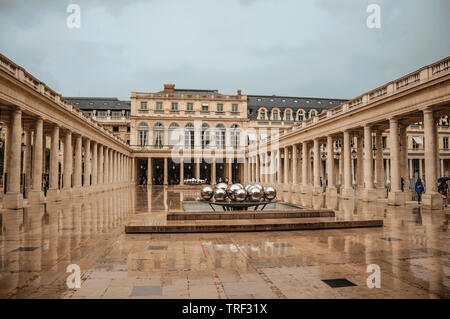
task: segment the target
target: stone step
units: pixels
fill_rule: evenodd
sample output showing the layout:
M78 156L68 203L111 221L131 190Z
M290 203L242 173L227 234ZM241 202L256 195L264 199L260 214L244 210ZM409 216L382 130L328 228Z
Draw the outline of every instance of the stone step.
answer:
M245 219L223 220L201 220L197 221L171 220L166 221L164 225L152 225L151 221L146 222L142 220L131 223L125 227L125 233L190 233L213 232L241 232L264 231L297 230L314 230L325 229L348 228L371 227L383 227L383 220L338 220L333 217L326 217L324 218L301 218L267 219Z
M229 211L227 212L223 211L209 212L201 211L179 212L169 213L167 216L167 220L219 220L242 219L261 219L294 218L303 218L326 217L334 217L335 215L334 210L328 210L299 209L293 210L282 211L278 210L252 211L253 210L245 211Z

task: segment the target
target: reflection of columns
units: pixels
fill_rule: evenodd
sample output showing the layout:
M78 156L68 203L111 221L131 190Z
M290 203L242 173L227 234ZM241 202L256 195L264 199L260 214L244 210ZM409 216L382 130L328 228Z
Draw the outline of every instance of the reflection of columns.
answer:
M376 154L375 163L376 181L377 193L378 197L384 197L384 180L383 159L382 138L382 133L379 129L375 133L375 142Z
M42 148L43 140L43 122L42 118L38 118L35 123L33 152L33 162L32 175L33 173L32 182L32 194L30 194L29 198L36 201L40 200L42 194L41 190L42 184L42 168L43 146Z
M97 142L93 142L92 157L92 185L96 186L97 185L98 171L98 146Z
M376 200L376 192L374 188L373 181L374 183L373 174L373 164L372 141L372 134L371 127L365 124L364 129L364 187L364 191L363 200L368 201L372 201Z
M342 191L342 193L343 197L347 197L347 198L353 195L352 183L351 164L351 153L350 134L348 130L346 130L343 134L343 153L344 161L343 159L344 169L344 187Z
M297 170L298 166L297 157L297 146L298 145L294 144L292 146L292 184L295 185L297 184Z
M180 185L184 185L184 157L180 157Z
M390 122L390 134L389 138L390 142L391 171L391 190L388 197L388 205L400 205L404 204L404 195L401 191L400 182L400 152L399 145L400 147L399 134L399 124L397 119L391 117Z
M316 192L321 192L320 185L320 169L321 161L320 156L319 139L315 137L313 147L313 157L314 155L313 164L313 176L314 174L313 181L313 186Z
M79 134L76 138L75 147L75 153L74 174L73 178L74 182L74 187L77 188L81 187L81 183L82 179L81 174L82 176L82 138Z
M307 142L303 142L302 145L302 185L304 188L308 187L308 147Z
M49 184L48 196L49 200L56 200L59 192L58 187L58 170L59 138L59 128L56 124L52 129L51 138L50 161Z
M437 191L437 160L438 155L437 150L437 138L436 123L434 119L433 111L430 109L423 110L424 116L424 139L426 143L424 143L425 167L425 193L423 197L423 206L432 209L437 209L442 207L442 199L440 195Z
M72 134L71 131L67 130L66 130L64 138L64 162L63 185L63 189L65 192L65 196L70 196L71 182L72 171L73 161L72 138Z
M287 185L289 184L289 149L290 148L286 147L284 149L284 164L283 171L284 175L283 182L286 186Z
M166 157L164 157L164 185L168 185L168 158ZM197 163L198 165L200 164L198 163Z
M330 134L327 137L327 164L326 162L328 180L327 193L336 193L335 182L334 180L335 176L335 172L334 149L333 138Z

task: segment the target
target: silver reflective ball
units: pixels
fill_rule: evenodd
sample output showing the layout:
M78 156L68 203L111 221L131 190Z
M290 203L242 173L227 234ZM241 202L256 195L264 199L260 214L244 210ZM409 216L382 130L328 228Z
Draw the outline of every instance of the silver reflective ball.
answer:
M248 192L251 187L253 187L253 184L247 184L244 189Z
M254 184L253 186L259 188L262 192L263 190L264 189L262 185L258 184Z
M239 183L236 183L234 184L238 186L242 189L244 189L244 186L243 185Z
M227 194L230 199L235 200L235 192L240 189L241 189L237 184L233 184L229 186L228 185L227 191L226 189Z
M243 189L239 189L234 192L234 196L236 201L241 202L245 200L247 196L247 191L246 191Z
M265 188L264 186L264 196L266 199L270 201L276 198L276 192L275 188L274 188L270 186L266 186Z
M226 190L228 186L226 183L218 183L216 186L217 189L221 189Z
M214 193L213 189L211 187L207 186L203 188L202 187L201 193L201 197L205 200L209 201L212 197Z
M248 192L249 199L252 201L260 201L261 198L263 194L263 191L257 187L251 187Z
M220 188L216 188L214 191L214 197L216 201L225 201L226 197L226 192L225 190Z

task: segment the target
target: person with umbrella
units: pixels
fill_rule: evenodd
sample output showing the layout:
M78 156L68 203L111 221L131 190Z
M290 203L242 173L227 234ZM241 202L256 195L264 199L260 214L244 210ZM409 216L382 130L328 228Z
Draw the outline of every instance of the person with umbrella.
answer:
M447 180L450 179L450 178L445 177L438 179L439 185L438 190L441 195L442 195L444 207L447 207L448 186Z
M418 202L420 205L421 201L421 197L424 190L424 187L421 178L419 177L416 182L415 185L415 190L418 196Z

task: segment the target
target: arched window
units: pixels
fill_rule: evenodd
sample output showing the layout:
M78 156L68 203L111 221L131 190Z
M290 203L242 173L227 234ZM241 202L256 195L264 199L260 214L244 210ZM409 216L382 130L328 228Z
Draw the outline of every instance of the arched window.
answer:
M266 120L266 111L263 109L262 108L259 112L259 119L262 120Z
M291 112L292 111L288 109L288 110L285 111L285 121L291 121L292 119Z
M230 135L231 137L231 143L232 147L236 149L239 148L240 144L240 128L237 124L233 124L231 127Z
M298 113L298 121L301 122L303 121L305 117L304 112L303 110L299 110Z
M138 145L140 146L144 146L148 144L148 137L149 127L147 123L143 122L141 122L138 126Z
M176 123L171 123L169 127L169 145L173 146L174 145L179 145L177 144L181 141L180 140L181 133L179 125Z
M316 110L311 110L309 116L309 118L315 117L317 113Z
M202 141L202 147L204 148L209 146L210 144L210 128L208 124L204 123L203 125L202 123L202 137L201 135Z
M279 120L278 113L279 115L278 110L273 110L272 115L272 120L277 121Z
M155 124L153 128L153 142L154 146L159 147L163 147L164 145L164 128L163 124L158 122L158 123Z
M185 147L188 148L193 148L194 146L194 126L192 123L188 123L185 127L184 131L184 135Z
M222 124L218 124L216 127L216 133L215 131L216 139L215 137L216 147L219 148L224 148L225 144L225 134L226 130L224 125Z

